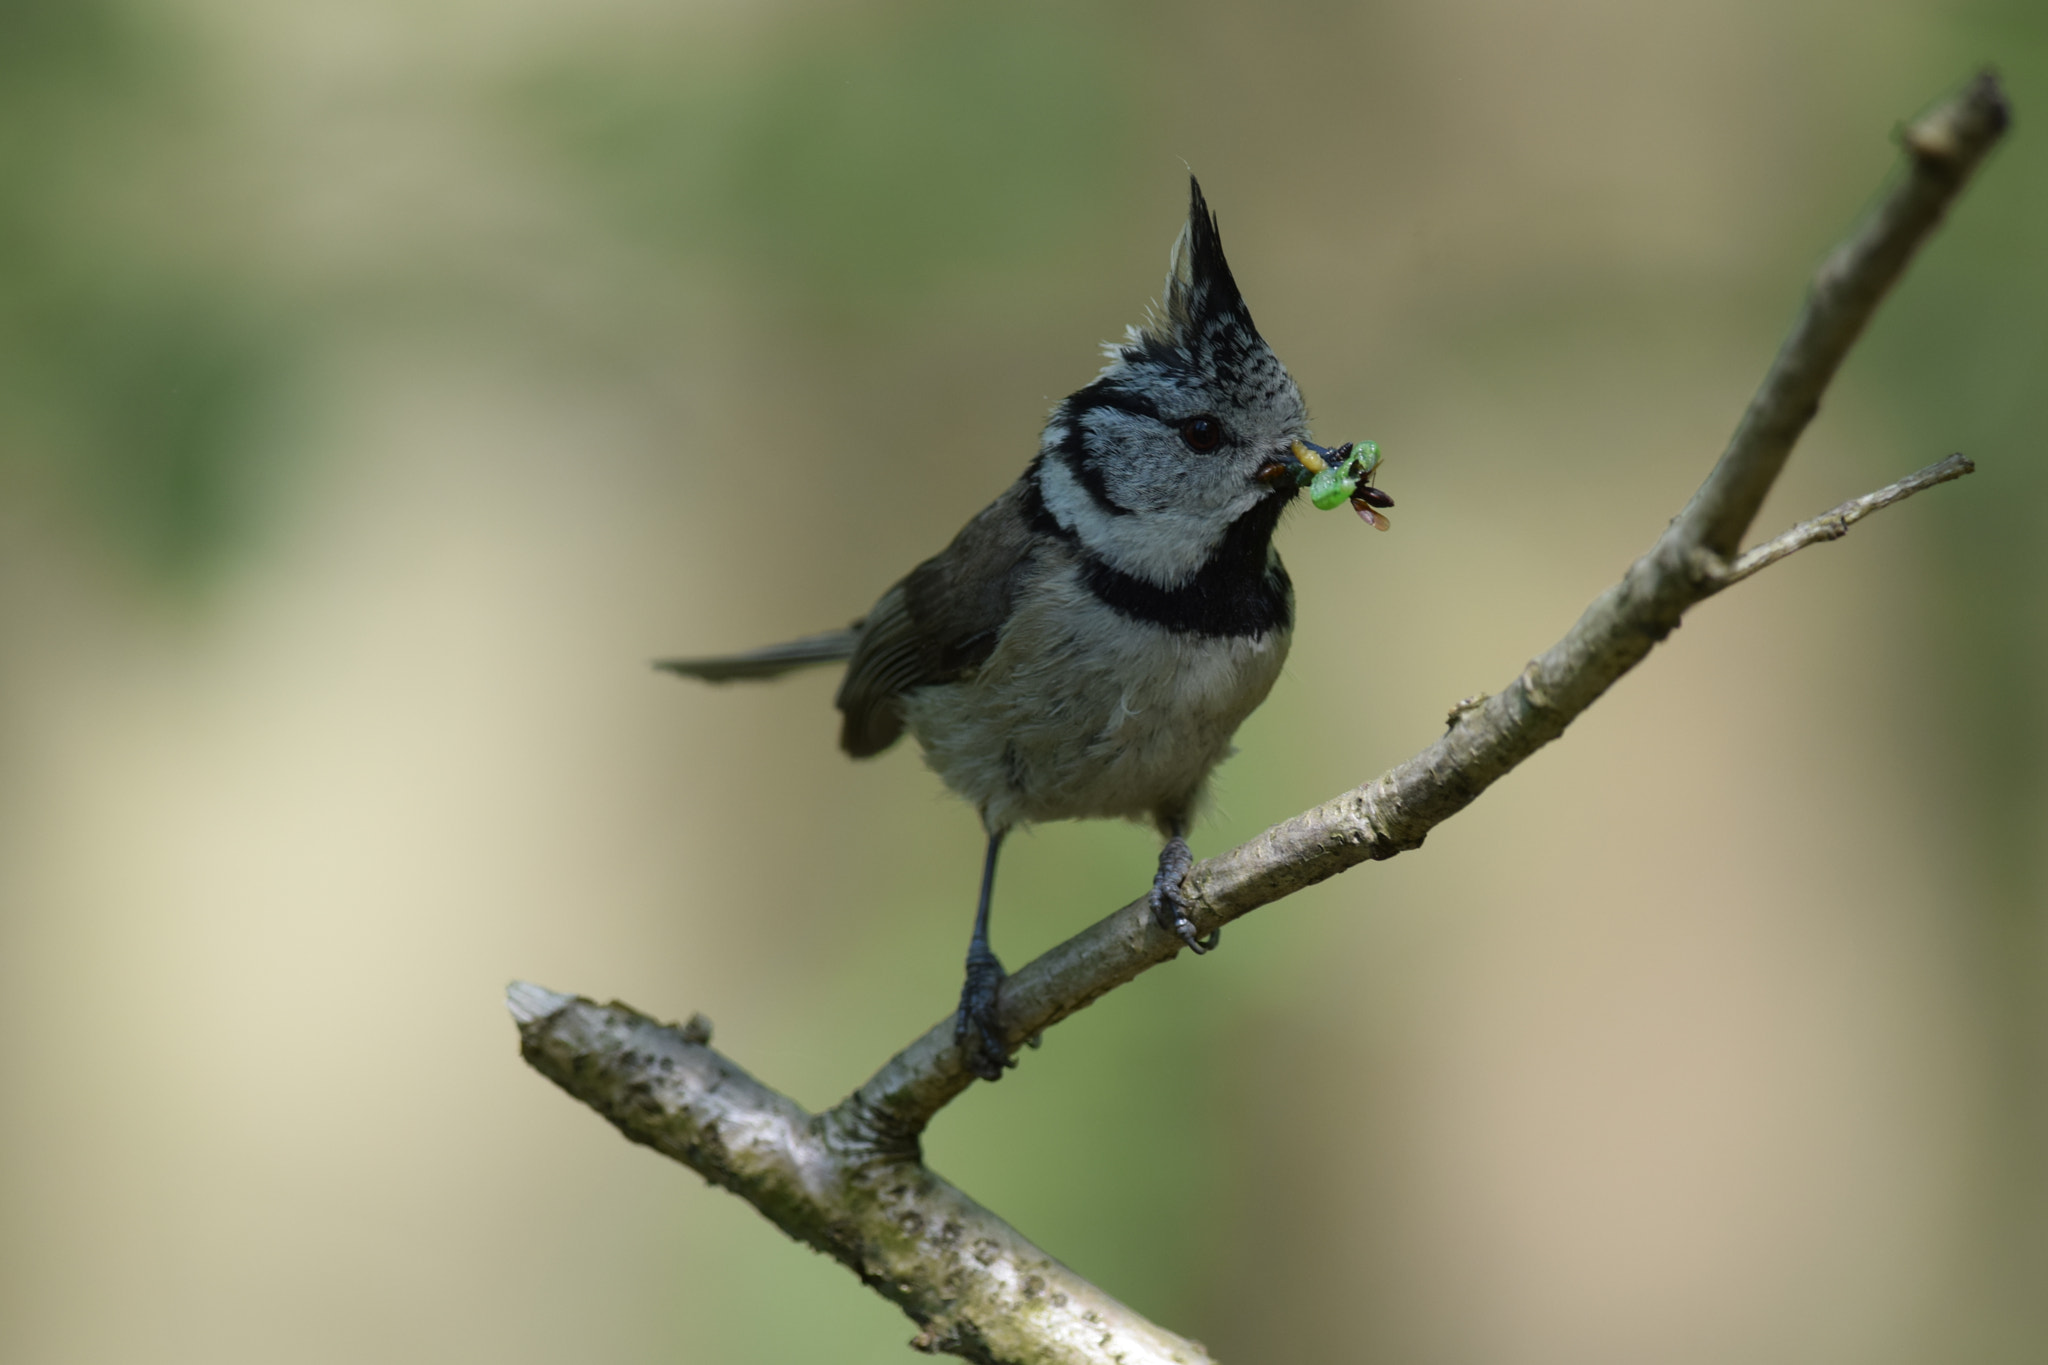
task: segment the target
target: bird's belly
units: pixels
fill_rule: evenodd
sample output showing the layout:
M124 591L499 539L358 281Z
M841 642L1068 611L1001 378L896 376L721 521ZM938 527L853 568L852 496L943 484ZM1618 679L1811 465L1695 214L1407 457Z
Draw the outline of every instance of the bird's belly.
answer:
M1289 638L1285 630L1245 637L1204 637L1125 619L1087 596L1058 594L1017 615L983 669L971 680L920 689L905 700L905 720L924 748L926 761L952 789L977 806L993 829L1034 821L1092 817L1174 820L1192 813L1211 771L1229 752L1234 730L1268 693L1285 659Z

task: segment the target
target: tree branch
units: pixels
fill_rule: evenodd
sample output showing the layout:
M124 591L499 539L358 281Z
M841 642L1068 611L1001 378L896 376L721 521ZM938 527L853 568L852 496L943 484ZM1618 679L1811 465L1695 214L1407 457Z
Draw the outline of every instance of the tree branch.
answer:
M832 1110L811 1116L709 1048L709 1025L663 1026L634 1012L516 984L508 996L529 1062L624 1131L747 1199L790 1235L842 1261L924 1328L913 1345L987 1362L1206 1362L1206 1351L1144 1321L1056 1262L921 1164L919 1137L932 1116L973 1081L953 1043L950 1016L911 1044ZM2008 124L2007 106L1989 72L1902 132L1906 172L1819 270L1805 306L1714 471L1651 548L1591 604L1568 633L1495 695L1460 704L1438 741L1391 771L1192 869L1189 909L1202 933L1356 865L1420 847L1427 833L1552 739L1675 628L1689 607L1814 542L1837 538L1865 515L1974 468L1960 454L1837 508L1729 562L1836 369L1882 299ZM1001 1029L1012 1048L1180 951L1181 940L1158 929L1141 898L1039 957L1003 983Z
M1737 428L1722 458L1665 538L1727 558L1733 555L1841 362L1882 300L2008 125L2011 113L1994 74L1987 69L1960 93L1901 131L1899 137L1908 159L1904 174L1857 230L1820 266L1803 310Z
M1207 1351L1152 1324L1041 1251L1005 1223L914 1159L886 1159L847 1141L836 1126L769 1088L708 1046L711 1028L700 1016L680 1027L661 1024L618 1003L604 1006L516 982L506 993L528 1063L611 1121L629 1140L651 1147L747 1200L791 1237L837 1258L921 1325L917 1347L989 1362L1127 1362L1131 1365L1203 1365Z

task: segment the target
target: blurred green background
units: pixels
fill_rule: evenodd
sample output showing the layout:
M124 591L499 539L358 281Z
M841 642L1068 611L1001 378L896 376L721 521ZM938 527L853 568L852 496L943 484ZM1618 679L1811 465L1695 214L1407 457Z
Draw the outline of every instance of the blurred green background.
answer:
M1041 4L0 0L0 1357L10 1362L900 1361L911 1324L728 1196L627 1143L522 1067L499 993L512 977L714 1021L731 1056L812 1106L831 1102L950 1005L981 852L976 823L905 750L856 766L836 754L829 676L716 692L653 675L651 656L742 647L844 622L1016 475L1045 413L1158 289L1189 163L1202 175L1255 315L1314 403L1320 438L1381 441L1395 533L1303 514L1282 537L1302 598L1290 674L1244 732L1195 847L1210 853L1383 770L1431 739L1453 699L1502 684L1650 541L1717 455L1818 261L1893 164L1888 131L1987 59L2005 71L2021 122L1852 360L1762 520L1764 533L1962 448L1981 470L1713 602L1556 745L1412 854L1302 894L1064 1024L1000 1086L976 1086L933 1129L932 1163L1086 1275L1233 1361L2036 1361L2048 1355L2047 555L2036 523L2048 491L2048 9L2022 2ZM996 944L1013 965L1140 891L1154 856L1145 830L1063 825L1011 843L997 905ZM1333 746L1291 713L1335 691L1367 698L1366 721Z

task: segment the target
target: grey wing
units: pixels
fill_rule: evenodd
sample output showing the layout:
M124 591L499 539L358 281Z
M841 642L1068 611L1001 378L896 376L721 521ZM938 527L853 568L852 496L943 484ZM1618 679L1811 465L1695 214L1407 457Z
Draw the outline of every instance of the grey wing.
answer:
M843 714L841 747L853 757L867 757L885 750L900 736L903 726L898 700L906 692L930 679L919 635L905 603L907 579L891 588L871 609L834 702Z
M853 757L869 757L894 743L903 730L901 698L919 687L962 680L977 671L993 651L1010 611L1016 583L1028 566L1034 538L1024 515L1024 485L1020 483L967 524L946 550L922 564L881 598L865 620L835 703L844 714L841 747Z

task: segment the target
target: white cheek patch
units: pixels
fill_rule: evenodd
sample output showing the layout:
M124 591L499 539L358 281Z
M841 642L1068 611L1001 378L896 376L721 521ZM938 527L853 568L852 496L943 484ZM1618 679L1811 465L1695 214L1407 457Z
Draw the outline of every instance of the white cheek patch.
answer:
M1060 526L1075 533L1083 544L1093 548L1111 538L1110 525L1129 516L1119 517L1101 507L1090 492L1081 483L1060 452L1050 451L1041 466L1039 478L1041 495L1049 512Z
M1199 571L1227 530L1227 522L1220 524L1212 514L1174 508L1117 515L1104 511L1057 453L1041 465L1040 487L1048 511L1061 526L1073 532L1083 546L1113 568L1165 588L1177 587Z

